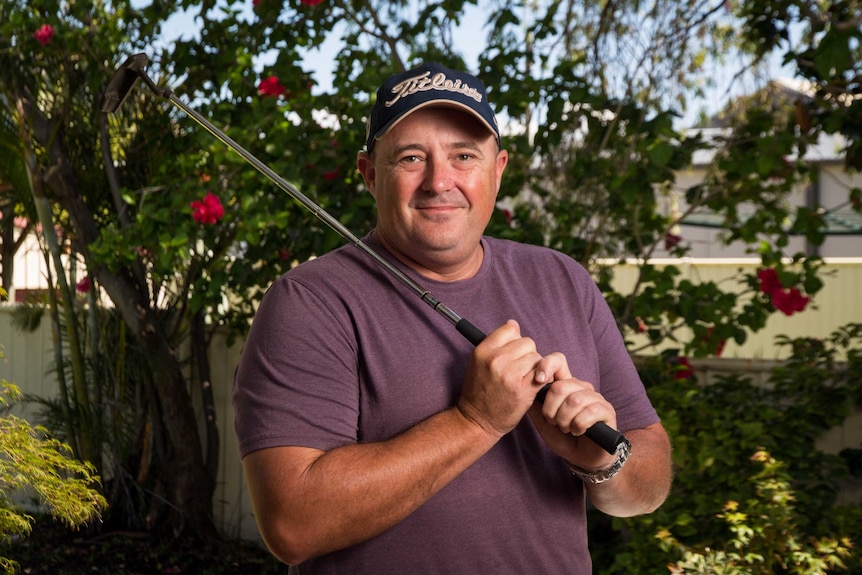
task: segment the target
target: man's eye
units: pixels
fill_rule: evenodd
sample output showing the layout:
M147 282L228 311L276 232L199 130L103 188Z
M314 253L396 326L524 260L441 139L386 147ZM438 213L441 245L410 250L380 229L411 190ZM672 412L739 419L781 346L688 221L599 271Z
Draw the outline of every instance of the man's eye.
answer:
M410 164L419 162L421 159L419 156L415 155L409 155L411 156L406 156L401 159L401 162Z

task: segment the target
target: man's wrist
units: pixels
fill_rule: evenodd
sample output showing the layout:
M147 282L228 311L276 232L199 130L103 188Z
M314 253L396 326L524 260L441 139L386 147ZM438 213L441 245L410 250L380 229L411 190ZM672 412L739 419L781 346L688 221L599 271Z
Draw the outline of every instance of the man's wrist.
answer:
M574 475L586 483L593 484L601 484L611 479L619 473L630 456L631 450L631 444L626 438L617 447L616 454L616 458L612 464L604 469L596 471L587 471L579 468L569 463L569 468L573 475Z

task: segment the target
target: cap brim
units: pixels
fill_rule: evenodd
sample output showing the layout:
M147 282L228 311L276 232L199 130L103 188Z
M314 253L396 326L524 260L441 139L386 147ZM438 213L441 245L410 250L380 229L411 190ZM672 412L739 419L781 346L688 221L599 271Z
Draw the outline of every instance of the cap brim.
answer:
M456 101L437 99L422 103L412 108L408 111L401 115L385 126L374 136L372 141L375 142L381 139L402 121L410 115L420 109L435 107L454 109L468 113L479 121L500 144L500 138L497 131L490 125L486 119L469 106Z

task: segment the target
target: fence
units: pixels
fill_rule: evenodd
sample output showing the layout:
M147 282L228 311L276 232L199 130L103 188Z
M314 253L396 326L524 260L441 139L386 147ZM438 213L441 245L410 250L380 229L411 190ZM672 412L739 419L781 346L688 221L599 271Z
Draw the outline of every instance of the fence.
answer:
M743 346L728 346L722 359L692 361L700 380L707 382L722 372L746 372L756 381L765 379L779 356L770 342L779 333L794 336L826 337L836 328L851 322L862 322L862 263L856 262L838 262L827 265L826 285L816 300L817 307L789 318L773 317L764 333L755 335ZM225 338L215 338L211 350L211 374L221 438L218 483L214 501L215 516L226 535L242 537L249 540L259 540L244 480L233 428L233 415L230 403L230 392L234 370L240 356L241 342L228 347ZM4 306L0 308L0 343L3 347L5 359L0 366L0 378L16 384L26 393L48 397L57 396L57 384L53 372L53 343L50 324L46 318L34 333L21 333L11 326L12 307ZM820 448L835 454L845 447L859 447L862 440L862 412L856 412L841 426L832 430L821 439ZM682 265L684 275L720 280L750 264L730 263L688 263ZM862 501L862 486L849 483L842 496L845 501ZM617 279L618 287L633 279L634 266L621 266ZM23 409L18 409L25 418L29 414Z

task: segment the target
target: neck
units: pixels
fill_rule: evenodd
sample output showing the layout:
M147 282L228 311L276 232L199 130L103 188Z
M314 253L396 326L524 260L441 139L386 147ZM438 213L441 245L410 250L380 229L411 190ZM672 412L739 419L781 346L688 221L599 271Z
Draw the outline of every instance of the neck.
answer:
M441 282L450 282L459 281L471 278L479 271L484 259L484 249L480 242L467 258L459 259L455 261L449 261L444 258L433 258L434 254L422 253L418 255L412 255L395 247L379 230L375 229L372 233L374 238L382 245L399 261L409 268L426 278Z

